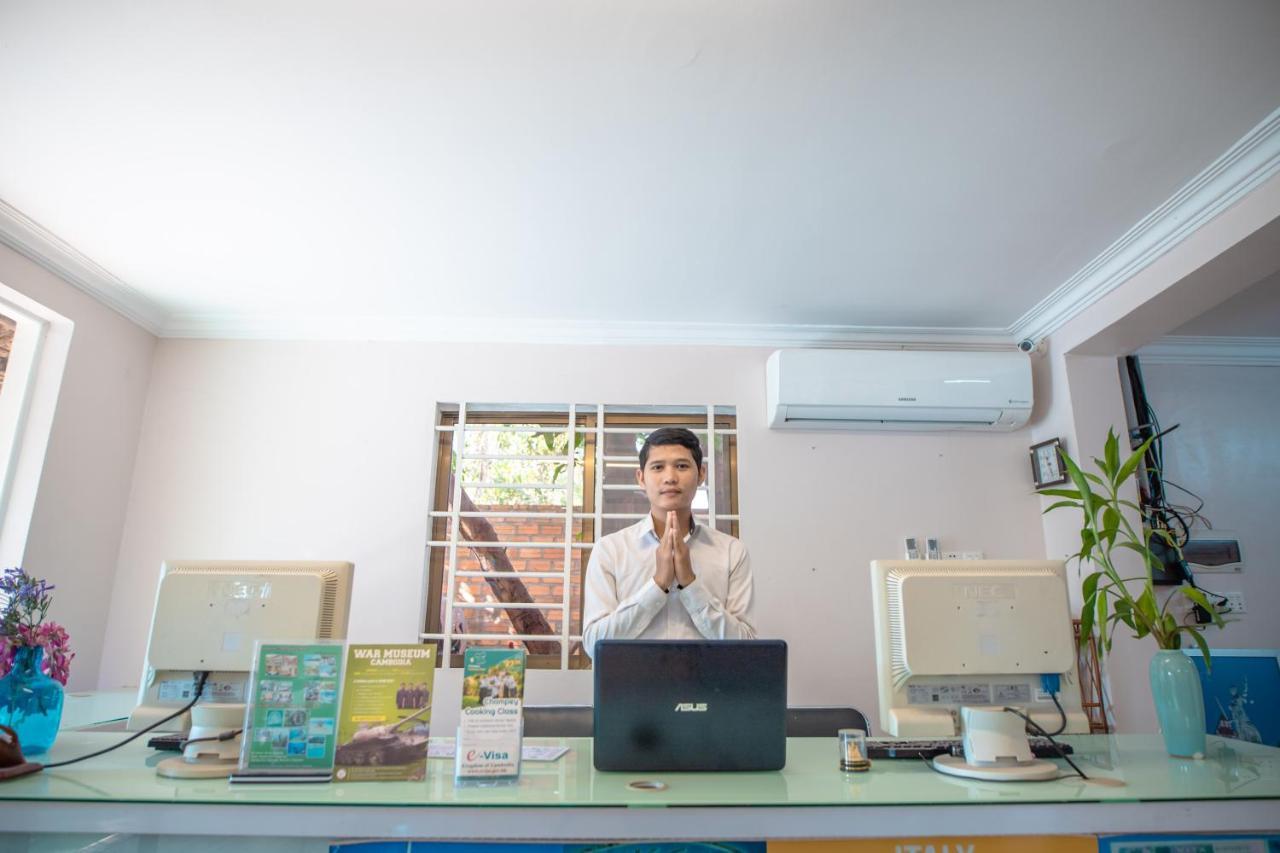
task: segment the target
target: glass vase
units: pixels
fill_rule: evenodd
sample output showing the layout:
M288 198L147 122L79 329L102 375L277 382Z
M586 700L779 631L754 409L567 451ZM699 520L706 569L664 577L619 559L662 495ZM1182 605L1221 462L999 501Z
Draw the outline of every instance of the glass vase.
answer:
M0 680L0 724L8 726L17 733L21 749L25 756L39 755L48 750L55 740L59 727L64 697L64 687L41 670L44 648L26 646L17 648L12 670Z

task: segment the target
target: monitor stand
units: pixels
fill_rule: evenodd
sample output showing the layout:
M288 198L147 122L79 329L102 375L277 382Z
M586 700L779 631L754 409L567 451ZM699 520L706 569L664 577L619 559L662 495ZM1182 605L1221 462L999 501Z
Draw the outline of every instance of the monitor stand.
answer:
M163 760L156 765L157 775L168 778L189 779L229 777L237 768L242 744L243 732L222 741L219 736L243 727L246 705L231 703L209 703L195 705L191 710L192 724L182 755Z
M1034 759L1029 762L1016 762L989 764L970 764L962 757L946 754L935 757L932 761L934 768L943 773L955 776L990 781L1043 781L1056 779L1059 775L1059 768L1052 762L1041 759Z

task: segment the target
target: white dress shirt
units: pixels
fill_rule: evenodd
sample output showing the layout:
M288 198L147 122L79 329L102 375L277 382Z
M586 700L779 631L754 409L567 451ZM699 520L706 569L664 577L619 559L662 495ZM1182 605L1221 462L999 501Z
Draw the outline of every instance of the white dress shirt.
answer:
M636 524L602 538L592 551L585 579L583 644L588 655L593 655L596 641L603 639L753 639L756 635L752 620L753 584L748 552L738 539L707 526L695 524L684 540L687 545L695 581L681 590L674 581L670 592L664 592L654 580L657 550L660 543L650 514Z

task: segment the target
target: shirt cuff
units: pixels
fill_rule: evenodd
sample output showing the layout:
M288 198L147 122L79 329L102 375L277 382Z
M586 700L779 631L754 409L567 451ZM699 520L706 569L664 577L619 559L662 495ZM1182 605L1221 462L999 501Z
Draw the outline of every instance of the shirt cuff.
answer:
M652 578L650 583L645 585L638 598L638 602L645 611L656 611L665 605L669 591L662 589Z
M679 596L687 611L692 615L704 609L714 600L714 596L709 592L706 584L700 584L696 581L680 590Z

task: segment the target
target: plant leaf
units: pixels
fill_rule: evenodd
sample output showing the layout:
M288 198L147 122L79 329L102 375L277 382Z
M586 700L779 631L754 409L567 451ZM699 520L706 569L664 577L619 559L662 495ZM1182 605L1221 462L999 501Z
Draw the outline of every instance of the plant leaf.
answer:
M1180 587L1181 593L1193 603L1204 609L1210 616L1214 624L1220 627L1224 626L1225 622L1222 618L1215 605L1211 603L1201 590L1185 584Z
M1114 608L1115 611L1114 618L1122 622L1135 632L1135 636L1140 636L1140 630L1139 623L1135 621L1131 601L1120 597L1115 603Z
M1098 596L1097 602L1094 602L1094 608L1102 618L1097 620L1098 628L1098 633L1102 638L1102 648L1105 648L1107 652L1111 652L1111 638L1115 633L1115 629L1107 630L1107 596Z
M1082 508L1081 504L1075 501L1059 501L1054 503L1045 509L1042 514L1046 514L1051 511L1059 508L1070 507Z
M1149 547L1126 540L1116 543L1117 547L1123 547L1136 552L1142 555L1147 565L1157 569L1161 567L1159 562L1151 551Z
M1110 505L1105 505L1103 511L1101 537L1106 539L1109 545L1114 545L1120 523L1120 514Z
M1108 601L1106 595L1097 595L1095 602L1095 606L1097 617L1096 621L1100 627L1106 649L1110 652L1111 644L1111 635L1114 631L1109 631L1107 627L1108 621Z
M1158 618L1158 612L1152 588L1146 587L1136 601L1137 608L1140 614L1149 625L1155 625Z
M1093 572L1084 579L1082 586L1082 593L1085 602L1091 603L1093 598L1098 594L1098 585L1103 576L1103 572Z
M1100 466L1106 475L1108 479L1114 483L1114 477L1119 468L1118 439L1113 429L1109 429L1104 448L1105 465Z
M1179 627L1184 631L1188 633L1199 648L1204 658L1207 673L1211 671L1211 659L1210 650L1199 628L1195 626L1184 625Z
M1080 635L1081 645L1086 644L1093 631L1094 617L1096 604L1094 600L1097 595L1097 585L1102 573L1094 572L1085 578L1082 588L1084 601L1080 616Z
M1089 559L1097 542L1093 529L1090 527L1086 526L1081 529L1081 546L1080 557L1082 560Z
M1156 438L1154 435L1142 443L1120 467L1113 479L1113 483L1117 486L1127 480L1135 471L1149 448Z
M1079 492L1079 496L1085 505L1086 513L1092 521L1093 514L1092 510L1093 494L1088 481L1079 467L1071 457L1063 451L1061 455L1069 475Z
M1037 494L1044 496L1063 497L1078 500L1082 497L1078 490L1062 489L1046 488L1038 490Z

